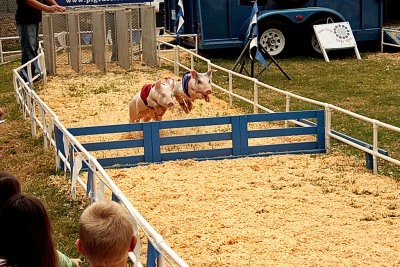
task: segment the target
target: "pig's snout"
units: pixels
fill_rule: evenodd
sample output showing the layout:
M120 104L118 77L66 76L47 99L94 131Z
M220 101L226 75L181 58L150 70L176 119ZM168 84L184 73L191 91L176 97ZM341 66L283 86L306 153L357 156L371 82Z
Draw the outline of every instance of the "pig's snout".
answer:
M168 103L167 104L168 107L173 107L174 105L174 103L172 102L170 102Z
M207 95L212 94L212 91L210 90L208 90L204 93Z

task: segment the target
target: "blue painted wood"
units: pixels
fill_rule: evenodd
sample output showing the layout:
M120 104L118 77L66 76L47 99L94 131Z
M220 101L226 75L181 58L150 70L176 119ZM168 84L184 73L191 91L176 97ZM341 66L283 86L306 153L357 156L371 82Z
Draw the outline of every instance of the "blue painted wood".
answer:
M152 135L152 131L151 124L147 123L143 124L143 129L144 147L144 158L146 162L153 162L153 154Z
M113 125L95 126L79 127L73 128L69 128L67 129L72 135L77 136L85 135L106 134L116 133L129 132L142 131L145 124L135 123L131 123L129 124L117 124Z
M240 118L242 117L237 116L233 116L232 119L232 124L231 128L232 132L231 134L232 146L232 154L235 155L240 155L241 153L241 137Z
M151 122L149 123L159 123L160 125L160 129L180 128L189 127L207 126L220 125L227 124L231 124L231 116L227 116L223 117L203 118L186 119L169 121Z
M326 145L325 138L325 127L317 127L317 140L318 148L321 149L325 149ZM325 125L325 119L324 112L318 112L317 115L317 120L318 124L323 125Z
M305 135L316 134L317 132L317 127L296 127L294 128L270 129L260 130L250 130L248 133L248 138L260 138L271 137L284 136Z
M142 139L136 139L132 140L125 140L109 141L97 142L85 143L81 145L88 151L99 151L104 150L121 149L132 148L143 147L144 145L144 140Z
M285 155L289 154L293 155L300 154L315 154L326 153L326 150L314 149L316 150L307 150L285 151L281 151L270 153L264 153L250 154L244 157L262 157L278 155ZM122 168L140 166L145 166L151 164L153 164L153 162L138 162L139 163L131 164L119 164L112 166L106 166L103 168L117 168L115 167ZM242 158L245 156L241 155L236 156L232 155L230 156L224 156L205 158L196 158L195 161L216 160L233 159ZM180 158L182 157L175 158L171 158L167 157L163 160L165 161L170 160L185 160L189 158ZM156 164L161 164L164 162L154 162Z
M55 125L54 126L54 134L55 134L56 150L58 155L58 151L59 152L64 155L65 155L64 145L63 138L63 134L61 130ZM64 170L64 167L65 165L63 161L60 161L60 166L61 170Z
M370 149L372 153L373 145L367 143L349 136L342 133L335 131L333 131L331 132L345 139L355 143L366 148ZM378 152L384 155L388 156L388 151L378 148Z
M249 154L248 145L248 123L247 116L241 116L240 119L240 123L239 127L240 133L240 153L241 155L245 155Z
M144 148L144 155L97 159L103 167L122 166L132 166L145 163L157 163L168 160L188 159L192 158L198 160L219 158L231 158L257 155L286 154L307 153L311 151L315 153L325 153L324 122L324 111L320 111L304 111L264 114L251 114L247 115L192 119L168 121L162 121L130 124L74 128L69 131L79 135L90 134L113 133L117 133L129 131L142 131L143 139L127 140L119 140L103 142L95 142L83 144L85 148L91 151L95 150L107 150L140 147ZM279 120L292 120L295 119L301 120L310 119L317 119L318 124L308 127L296 127L281 129L266 129L248 130L249 123ZM160 131L165 129L191 127L206 126L212 125L226 125L232 129L228 132L218 132L199 134L175 136L161 136ZM315 137L316 141L278 144L269 144L253 146L249 146L249 138L260 138L280 136L292 136L294 135L311 135ZM217 142L220 141L231 141L231 147L217 149L163 152L161 154L161 146L173 145L177 146L202 142Z
M153 157L152 162L161 162L161 150L160 131L160 124L158 123L151 123L151 128L152 134L151 132L152 143L152 147Z
M178 152L174 152L166 153L162 154L162 161L174 160L183 159L198 159L202 158L207 159L217 157L222 157L232 155L232 149L230 148L219 148L221 149L201 150L197 150Z
M96 160L104 167L118 167L118 165L125 165L127 166L136 164L144 162L152 162L150 161L146 161L144 155L139 155L135 156L126 156L110 158L100 158Z
M232 134L231 132L228 132L224 133L213 133L199 134L193 135L181 136L163 137L160 139L161 145L170 145L186 143L195 143L204 142L217 141L232 140Z
M318 149L317 146L316 142L298 142L294 143L276 144L253 146L249 147L249 154L259 153L266 152L276 152L280 151L285 152L301 150L316 149Z

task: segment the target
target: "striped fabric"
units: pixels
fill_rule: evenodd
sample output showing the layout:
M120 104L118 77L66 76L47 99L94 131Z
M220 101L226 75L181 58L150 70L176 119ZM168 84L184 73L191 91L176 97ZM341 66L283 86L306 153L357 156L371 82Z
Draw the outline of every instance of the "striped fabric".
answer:
M74 262L69 258L65 255L59 251L57 249L57 255L58 259L57 263L57 267L77 267L77 264Z
M264 65L266 69L268 69L268 65L265 60L258 47L258 19L257 21L258 9L257 2L256 0L253 6L251 15L250 20L250 26L252 26L251 35L252 39L250 45L250 51L252 48L256 48L256 51L255 58L259 61ZM251 60L252 58L253 60L251 52L250 54Z

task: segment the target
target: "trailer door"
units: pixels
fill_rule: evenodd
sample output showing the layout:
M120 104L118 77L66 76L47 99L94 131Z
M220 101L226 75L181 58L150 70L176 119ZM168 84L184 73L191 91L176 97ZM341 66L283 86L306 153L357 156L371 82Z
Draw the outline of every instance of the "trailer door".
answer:
M221 0L217 1L213 0L200 0L200 6L201 22L200 20L203 35L202 39L206 40L223 39L237 39L244 22L250 17L252 6L239 6L239 5L237 0Z

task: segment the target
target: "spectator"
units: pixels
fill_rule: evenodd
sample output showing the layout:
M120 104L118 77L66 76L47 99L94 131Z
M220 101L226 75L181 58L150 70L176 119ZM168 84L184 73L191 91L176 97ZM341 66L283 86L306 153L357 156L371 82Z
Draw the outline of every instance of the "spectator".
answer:
M21 57L21 64L24 64L29 61L36 57L39 54L37 53L39 46L39 24L42 18L42 10L50 13L57 12L64 12L66 8L58 5L54 0L45 0L50 5L43 4L43 0L16 0L17 4L17 8L15 16L16 24L20 40L22 52ZM32 73L33 75L35 70L32 64Z
M21 194L21 186L19 180L13 175L9 173L5 172L0 172L0 209L6 203L8 199L15 195L17 195Z
M80 265L81 261L78 259L70 259L55 249L53 240L51 234L51 227L49 217L43 204L36 198L31 196L27 196L19 194L13 196L5 203L0 211L0 234L1 238L0 247L0 267L7 267L75 267Z
M92 267L98 266L107 267L119 267L126 266L128 256L128 252L132 251L136 245L137 239L134 234L132 220L129 214L123 208L120 204L109 200L103 200L92 204L84 210L79 220L79 239L75 242L78 249L88 260Z

